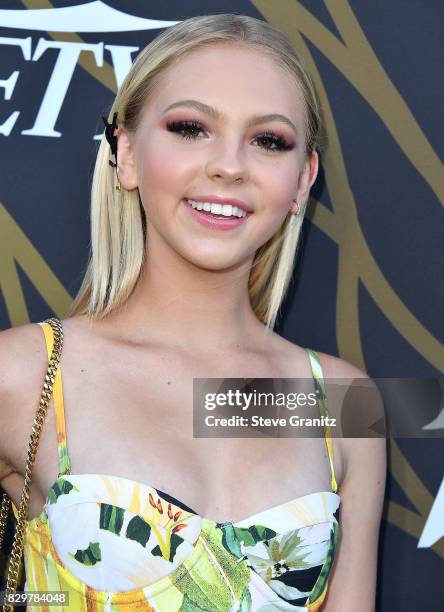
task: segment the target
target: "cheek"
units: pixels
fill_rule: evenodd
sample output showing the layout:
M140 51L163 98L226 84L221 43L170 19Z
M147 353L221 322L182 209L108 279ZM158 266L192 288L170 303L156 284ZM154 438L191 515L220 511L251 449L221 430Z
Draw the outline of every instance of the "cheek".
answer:
M292 205L292 201L295 196L297 180L297 173L294 168L294 163L291 167L281 166L282 167L274 166L266 169L262 171L261 186L262 198L265 206L273 215L284 216Z
M144 204L149 201L150 197L155 194L157 198L160 196L167 198L169 196L180 199L185 193L187 185L187 179L191 165L189 160L184 156L183 151L179 151L170 145L152 143L152 145L144 151L139 171L139 191Z

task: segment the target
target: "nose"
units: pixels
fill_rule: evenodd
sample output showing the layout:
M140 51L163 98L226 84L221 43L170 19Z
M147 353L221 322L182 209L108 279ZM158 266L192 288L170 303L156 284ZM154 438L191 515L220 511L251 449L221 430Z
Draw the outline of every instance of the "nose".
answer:
M247 180L249 176L249 169L239 143L235 142L230 143L226 142L221 142L213 149L211 158L206 165L206 170L207 174L210 179L229 184L236 182L243 182Z

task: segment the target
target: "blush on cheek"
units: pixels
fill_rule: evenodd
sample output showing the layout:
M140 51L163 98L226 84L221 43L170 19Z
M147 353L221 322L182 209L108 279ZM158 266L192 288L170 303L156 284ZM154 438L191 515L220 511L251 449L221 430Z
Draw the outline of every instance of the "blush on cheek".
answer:
M171 169L175 167L173 164L170 165L167 160L167 156L160 154L155 154L145 157L143 165L143 181L147 186L149 185L156 190L163 185L165 187L168 183L171 173Z
M192 161L192 156L186 155L183 150L179 150L170 144L163 143L158 146L151 146L143 155L141 166L141 177L139 181L139 190L144 206L146 201L158 201L179 202L189 191L190 187L193 183L193 179L196 175L196 163Z
M266 197L266 200L273 209L275 214L281 217L285 217L293 203L294 191L289 187L292 183L288 180L288 176L282 176L282 180L277 182L271 177L269 183L264 181L264 193Z

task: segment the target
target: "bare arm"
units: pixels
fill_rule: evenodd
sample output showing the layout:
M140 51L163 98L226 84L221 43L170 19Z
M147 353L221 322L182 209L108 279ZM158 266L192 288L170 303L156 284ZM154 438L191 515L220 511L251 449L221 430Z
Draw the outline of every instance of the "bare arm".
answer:
M345 472L343 480L339 487L339 493L341 497L340 515L341 535L337 555L330 579L326 599L321 609L326 612L374 612L375 606L378 542L386 479L386 438L341 438L345 465ZM324 355L325 377L368 378L366 374L344 361ZM372 419L377 411L383 416L383 403L375 383L367 379L374 391L371 409Z
M41 329L36 324L28 324L0 332L0 482L4 488L10 490L10 484L13 480L20 485L19 480L14 479L14 474L23 473L25 468L27 447L42 383L47 365L43 335Z

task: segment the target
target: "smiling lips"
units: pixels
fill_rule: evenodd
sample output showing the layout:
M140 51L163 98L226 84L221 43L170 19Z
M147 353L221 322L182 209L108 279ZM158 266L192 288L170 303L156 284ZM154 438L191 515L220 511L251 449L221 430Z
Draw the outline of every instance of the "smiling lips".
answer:
M215 216L229 217L234 216L240 218L247 216L247 212L240 208L231 204L224 204L209 202L198 201L190 199L187 199L187 202L191 205L193 209L210 213Z
M204 200L203 196L195 199L184 198L184 202L191 213L200 224L211 229L234 229L243 223L253 213L245 211L246 205L242 202L236 200L221 198L217 198L206 196Z
M224 197L219 195L213 194L208 195L188 197L184 199L198 203L209 204L230 205L246 212L247 213L253 213L252 209L243 201L239 199L228 197Z

